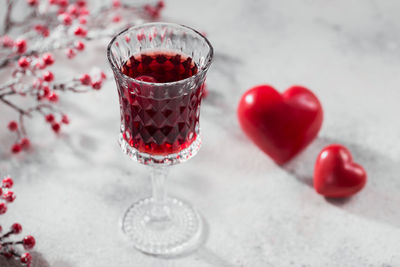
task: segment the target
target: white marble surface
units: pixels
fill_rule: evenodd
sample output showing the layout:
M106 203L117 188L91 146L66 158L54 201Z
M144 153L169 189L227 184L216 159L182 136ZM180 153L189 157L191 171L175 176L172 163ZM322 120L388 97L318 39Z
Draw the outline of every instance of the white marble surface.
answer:
M209 229L207 241L196 253L177 259L158 259L138 253L123 239L118 223L125 208L132 202L151 193L146 169L123 155L117 145L119 112L115 84L109 81L101 92L63 97L63 104L69 112L72 122L57 139L53 136L39 117L31 122L34 149L27 154L12 156L8 153L10 136L5 129L6 122L13 116L4 107L0 107L0 169L3 174L10 173L15 179L18 198L1 221L4 227L17 220L23 224L26 233L33 233L37 239L34 267L195 266L400 266L400 144L399 103L400 95L400 32L399 1L360 0L242 1L186 1L168 0L163 20L184 23L206 32L216 51L216 57L208 78L210 93L202 108L203 147L197 156L189 162L173 168L169 182L170 193L189 200L200 210L206 219ZM270 83L281 91L294 84L302 84L313 90L322 101L326 117L320 135L309 148L285 168L279 167L245 138L238 126L235 111L240 95L248 88L259 83ZM319 150L329 143L342 143L350 148L356 161L365 166L369 176L368 184L361 193L346 201L328 201L314 192L310 181L314 160ZM65 74L88 69L88 63L106 67L104 43L99 43L77 63L66 63L62 69ZM0 260L0 266L9 266L6 262Z

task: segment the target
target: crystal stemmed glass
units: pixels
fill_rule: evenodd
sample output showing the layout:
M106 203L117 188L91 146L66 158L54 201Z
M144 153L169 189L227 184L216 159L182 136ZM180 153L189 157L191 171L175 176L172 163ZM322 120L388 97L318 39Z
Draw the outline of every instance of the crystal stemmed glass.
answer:
M202 237L203 223L199 214L187 202L166 195L165 182L168 166L186 161L191 158L198 152L201 143L199 123L200 107L206 75L213 57L213 49L209 41L197 31L185 26L169 23L149 23L126 29L114 37L108 46L107 55L115 77L119 96L121 116L121 122L119 142L123 152L136 161L151 167L152 196L138 201L131 205L123 216L122 225L123 231L136 248L143 252L154 255L169 256L178 255L194 249L199 245ZM124 74L123 69L129 59L133 56L142 54L148 52L162 52L182 54L191 58L195 64L196 73L188 78L172 82L155 82L132 78Z

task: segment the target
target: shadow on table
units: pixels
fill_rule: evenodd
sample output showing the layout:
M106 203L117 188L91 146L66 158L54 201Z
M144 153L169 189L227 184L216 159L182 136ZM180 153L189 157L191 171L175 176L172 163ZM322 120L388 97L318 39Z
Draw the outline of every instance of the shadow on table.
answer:
M48 260L44 259L43 255L39 253L34 251L35 252L31 252L31 253L33 260L31 267L50 267L50 264L46 261ZM26 265L22 265L19 261L12 259L9 260L4 258L5 257L0 257L0 266L3 267L21 267ZM52 265L55 267L73 267L70 264L63 261L57 261Z
M64 135L63 137L63 141L68 147L71 151L73 155L82 160L89 163L93 163L93 153L97 151L98 149L97 145L98 145L94 139L94 138L86 134L77 134L73 136L69 135Z
M221 257L211 250L206 247L201 247L196 253L196 254L198 257L212 266L227 267L234 267L235 265L229 262Z
M199 257L202 260L208 263L212 266L229 267L233 267L234 265L229 262L221 257L211 250L206 247L205 243L209 235L209 226L207 222L203 219L204 225L204 232L201 245L199 249L195 252L195 255Z
M318 154L325 146L336 143L344 145L351 151L354 161L364 166L367 172L367 182L366 186L361 192L350 198L340 199L333 199L325 198L328 203L354 214L361 216L396 227L400 228L400 212L396 207L400 202L400 195L398 191L400 187L400 180L398 176L400 172L400 164L393 159L387 156L363 146L329 138L319 137L304 151L294 159L283 167L287 171L294 176L301 182L312 187L313 185L313 177L314 165Z
M229 267L233 267L234 265L219 256L205 246L205 244L209 235L209 226L207 222L202 218L204 225L203 233L197 246L192 250L190 250L183 254L179 254L178 256L154 256L160 259L172 260L186 257L190 255L196 256L203 261L208 263L212 266ZM170 266L170 263L168 261L164 264L160 262L158 266Z

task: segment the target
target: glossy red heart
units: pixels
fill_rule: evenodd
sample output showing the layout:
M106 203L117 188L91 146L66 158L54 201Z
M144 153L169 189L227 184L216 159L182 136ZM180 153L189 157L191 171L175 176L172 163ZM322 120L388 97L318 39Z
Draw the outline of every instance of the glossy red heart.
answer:
M317 192L327 197L338 198L348 197L356 193L362 189L366 183L367 175L363 167L358 164L353 162L351 154L348 149L343 146L334 144L326 147L320 152L315 165L314 176L314 187Z
M323 119L323 112L322 107L317 97L309 90L300 86L293 86L281 94L272 87L267 85L261 85L250 89L243 95L239 103L238 110L238 116L240 124L243 130L252 141L278 164L283 164L290 160L310 143L317 135L321 127Z

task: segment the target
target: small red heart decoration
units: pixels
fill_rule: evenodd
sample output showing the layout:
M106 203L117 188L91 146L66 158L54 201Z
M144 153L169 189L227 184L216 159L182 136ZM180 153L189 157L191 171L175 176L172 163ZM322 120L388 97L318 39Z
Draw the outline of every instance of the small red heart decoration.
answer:
M323 112L322 107L317 97L309 89L299 86L293 86L281 94L272 87L267 85L261 85L250 89L243 95L239 103L238 110L238 116L240 124L243 130L252 141L278 164L283 164L291 159L311 142L317 135L322 125L323 117Z
M351 154L348 149L341 145L334 144L324 148L319 154L315 165L314 176L314 188L318 193L327 197L338 198L348 197L356 193L362 189L366 183L367 175L363 167L358 164L353 162Z

